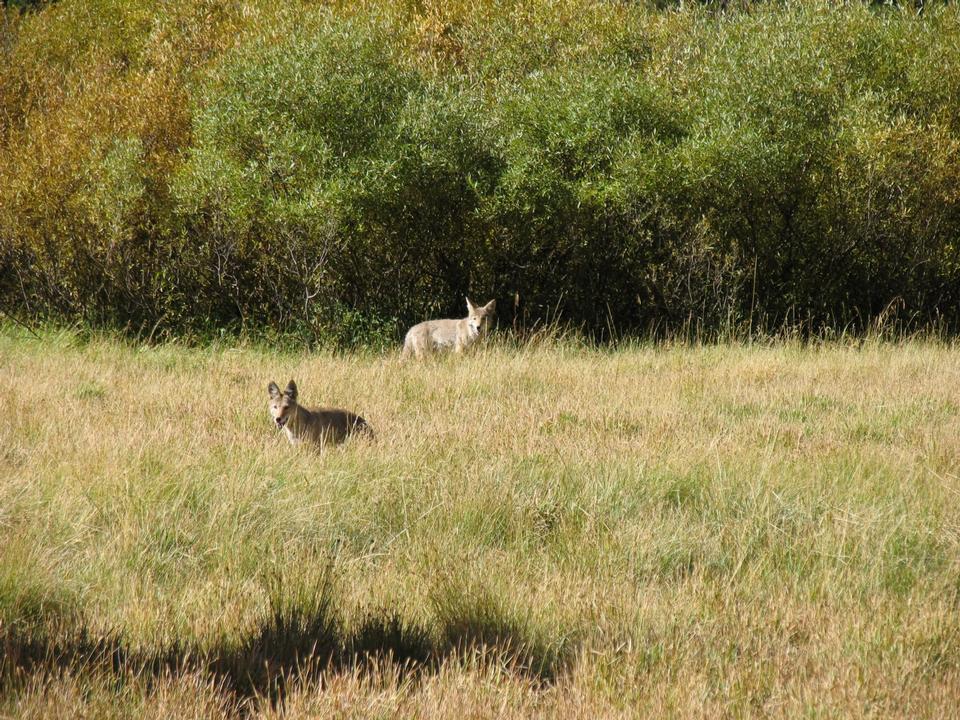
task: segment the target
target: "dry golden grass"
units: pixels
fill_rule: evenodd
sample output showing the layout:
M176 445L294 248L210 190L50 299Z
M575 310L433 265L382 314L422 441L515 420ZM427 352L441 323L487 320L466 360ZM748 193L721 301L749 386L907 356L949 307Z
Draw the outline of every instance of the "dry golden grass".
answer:
M1 685L0 715L35 717L111 716L416 717L774 716L937 717L956 715L960 686L960 357L953 346L936 343L625 348L607 353L560 344L523 349L490 346L464 358L402 363L394 356L341 356L251 348L132 347L110 339L81 341L71 334L46 334L39 341L7 328L0 336L0 629L11 666L23 667ZM266 408L266 383L296 378L304 404L336 404L362 413L378 436L321 453L289 446L271 425ZM328 587L337 656L328 668L287 664L270 646L316 638L295 621L271 635L263 629L278 578L293 609L316 587ZM217 657L204 666L118 669L85 660L75 639L79 627L131 654ZM271 656L274 669L292 676L282 700L238 671L238 646ZM382 657L349 660L358 649L405 651L418 641L432 659L411 674ZM27 665L29 638L44 638L62 657ZM368 620L390 617L407 630L406 644L391 639Z

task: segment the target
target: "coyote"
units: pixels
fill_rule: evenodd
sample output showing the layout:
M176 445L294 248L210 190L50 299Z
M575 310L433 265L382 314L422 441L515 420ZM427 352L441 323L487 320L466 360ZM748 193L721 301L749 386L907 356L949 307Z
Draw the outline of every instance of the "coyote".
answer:
M435 349L444 349L452 347L455 352L460 353L479 338L492 324L496 302L492 300L482 307L477 307L466 297L468 316L463 319L445 319L424 321L409 329L405 337L402 356L407 357L411 352L418 358Z
M282 392L276 382L270 382L268 388L270 412L278 428L283 430L293 445L305 440L312 442L322 448L327 442L335 444L342 442L351 434L362 433L369 437L373 436L372 430L363 418L351 412L342 409L328 408L307 409L297 403L298 391L295 381L291 380Z

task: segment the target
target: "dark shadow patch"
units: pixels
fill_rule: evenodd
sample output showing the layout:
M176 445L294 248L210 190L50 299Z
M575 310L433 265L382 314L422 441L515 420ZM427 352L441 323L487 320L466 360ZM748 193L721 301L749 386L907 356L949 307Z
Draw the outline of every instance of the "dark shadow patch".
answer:
M498 595L480 586L466 588L441 580L436 583L430 598L435 614L440 622L443 642L448 653L493 655L517 672L546 684L554 682L566 669L572 656L573 643L565 638L552 640L533 620L506 606Z
M394 613L385 610L375 614L371 614L364 618L351 637L354 658L362 659L383 657L390 662L405 668L427 667L437 660L437 648L425 628L404 621Z
M241 640L234 644L215 645L199 655L202 659L199 669L210 672L222 681L240 697L266 696L275 701L285 696L287 679L293 673L309 666L325 666L342 663L347 643L343 637L335 606L331 575L328 571L315 586L286 589L280 579L274 579L269 588L269 607L261 621Z
M387 609L372 612L346 629L334 600L335 596L329 575L312 587L289 590L277 583L270 588L269 606L261 620L238 640L201 646L180 644L154 649L135 649L117 632L95 633L77 617L43 626L18 624L0 626L0 692L20 686L34 674L55 671L112 673L119 685L131 678L156 678L195 672L210 675L224 691L233 695L239 708L251 708L257 698L282 704L292 682L318 678L321 672L352 670L364 672L387 663L405 675L436 671L445 660L463 656L464 651L480 649L479 657L502 662L505 658L515 671L548 682L556 677L562 664L561 654L531 636L521 623L506 616L493 604L468 601L445 605L440 636L433 636L425 626L407 622Z

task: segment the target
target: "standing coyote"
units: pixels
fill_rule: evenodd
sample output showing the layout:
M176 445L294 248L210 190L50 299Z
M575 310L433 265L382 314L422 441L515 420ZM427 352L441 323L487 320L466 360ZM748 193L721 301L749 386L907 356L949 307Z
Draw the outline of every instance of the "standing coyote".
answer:
M482 307L477 307L467 298L468 317L460 319L429 320L418 324L409 329L405 337L402 356L407 357L411 352L418 358L435 349L446 349L452 347L455 352L460 353L479 338L492 324L496 301L492 300Z
M350 435L356 433L363 433L372 438L372 430L363 418L351 412L342 409L326 408L307 409L297 403L298 391L295 381L291 380L282 393L276 382L270 382L268 386L270 412L278 428L283 430L293 445L305 440L310 441L321 447L327 443L340 443Z

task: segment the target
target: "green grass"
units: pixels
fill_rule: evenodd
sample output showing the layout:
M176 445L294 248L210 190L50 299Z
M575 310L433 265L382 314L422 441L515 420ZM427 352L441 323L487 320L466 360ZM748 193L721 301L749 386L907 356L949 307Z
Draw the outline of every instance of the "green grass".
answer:
M7 327L0 342L0 633L4 647L0 715L23 717L238 716L445 717L678 715L682 716L941 717L954 713L960 685L960 358L954 346L936 342L629 347L599 352L564 342L514 348L492 344L466 357L403 363L394 355L334 355L256 347L135 346L111 339L42 332L39 340ZM295 377L305 403L341 405L364 414L378 435L320 453L288 446L269 423L265 385Z

